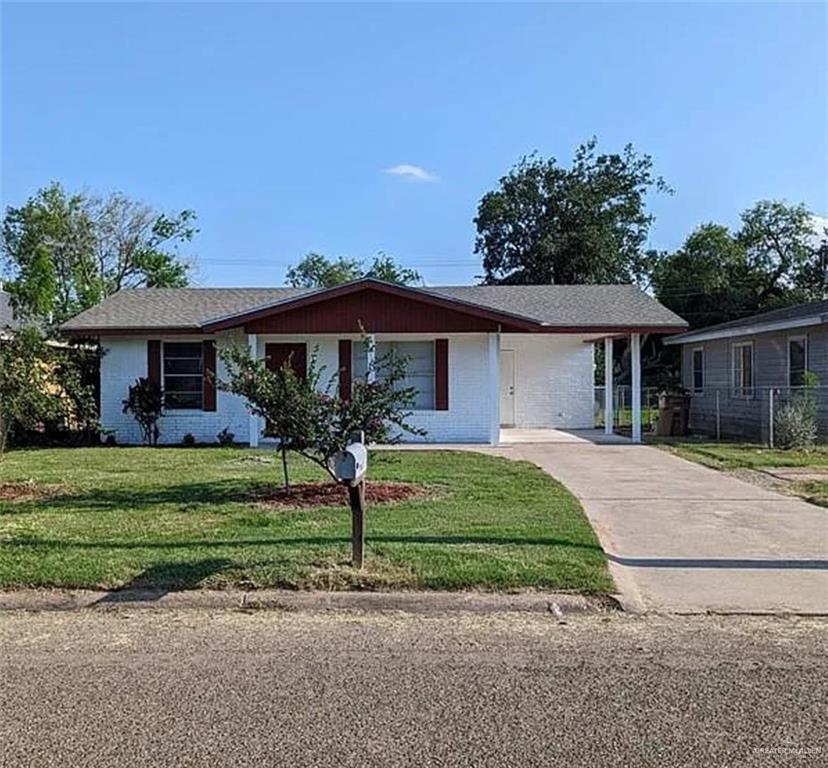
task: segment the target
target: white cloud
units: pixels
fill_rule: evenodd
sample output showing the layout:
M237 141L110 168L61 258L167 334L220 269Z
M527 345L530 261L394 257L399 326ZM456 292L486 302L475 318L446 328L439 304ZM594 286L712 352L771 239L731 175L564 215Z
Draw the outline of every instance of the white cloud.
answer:
M384 170L384 173L397 176L413 182L436 182L439 177L423 168L419 166L411 164L399 164Z

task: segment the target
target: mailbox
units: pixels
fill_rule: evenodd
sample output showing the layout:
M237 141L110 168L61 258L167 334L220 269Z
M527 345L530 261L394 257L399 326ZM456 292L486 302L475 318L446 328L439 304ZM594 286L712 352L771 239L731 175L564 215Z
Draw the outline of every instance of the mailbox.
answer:
M361 443L353 443L335 455L334 468L337 479L352 486L358 485L362 480L367 469L368 460L366 447Z

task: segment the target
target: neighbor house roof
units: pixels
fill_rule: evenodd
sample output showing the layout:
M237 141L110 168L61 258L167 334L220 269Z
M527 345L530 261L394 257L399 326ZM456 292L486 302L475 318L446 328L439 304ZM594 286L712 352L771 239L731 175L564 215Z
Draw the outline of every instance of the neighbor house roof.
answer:
M680 344L751 335L779 330L786 330L816 325L828 322L828 301L819 301L791 306L695 330L665 339L665 344Z
M469 312L480 312L505 321L518 320L530 329L593 329L636 327L658 332L673 332L687 326L684 321L641 290L631 285L525 286L451 286L420 288L402 287L371 279L364 279L330 289L286 288L212 288L138 289L121 291L67 322L62 329L73 334L145 330L149 331L174 330L206 332L243 325L246 321L266 313L286 311L347 293L367 289L398 293L416 299Z

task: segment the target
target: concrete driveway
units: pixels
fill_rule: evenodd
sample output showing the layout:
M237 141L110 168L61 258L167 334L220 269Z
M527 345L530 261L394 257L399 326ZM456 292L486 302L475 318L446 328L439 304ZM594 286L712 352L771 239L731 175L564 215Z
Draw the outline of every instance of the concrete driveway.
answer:
M670 612L786 612L828 614L828 511L794 498L771 492L677 457L656 448L637 445L599 445L581 440L557 443L504 445L489 450L505 457L531 461L565 484L581 501L609 557L611 570L623 599L630 608Z

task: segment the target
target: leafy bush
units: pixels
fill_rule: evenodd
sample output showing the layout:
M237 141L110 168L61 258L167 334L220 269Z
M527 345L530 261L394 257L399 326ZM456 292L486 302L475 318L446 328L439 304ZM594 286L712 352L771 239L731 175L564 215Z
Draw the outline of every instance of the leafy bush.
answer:
M55 375L59 384L62 407L62 414L56 425L50 425L55 436L61 435L64 442L68 439L74 443L91 444L99 432L100 425L96 392L99 376L102 351L98 345L84 344L71 342L66 345L51 349Z
M775 418L774 431L774 443L776 447L787 449L809 449L815 444L817 433L817 426L815 418L799 403L791 402L780 409Z
M188 433L183 436L182 441L182 445L188 447L192 447L196 445L197 441L195 437L192 433Z
M137 379L135 384L129 387L127 399L123 401L123 412L132 414L140 426L144 442L151 446L157 445L159 434L158 421L163 415L164 402L162 388L156 383L151 381L147 378L142 377Z
M786 449L806 450L814 446L817 436L817 427L818 405L815 389L819 380L814 373L805 372L803 388L792 393L790 401L778 410L774 418L774 446Z
M47 348L39 332L33 328L25 328L12 334L0 344L0 456L5 449L10 437L29 429L37 428L48 420L60 417L62 412L61 389Z
M104 442L104 445L108 447L113 447L117 445L117 441L116 437L112 432L106 435Z
M219 445L227 447L234 445L235 434L229 431L229 430L226 426L222 431L217 434L216 438Z

